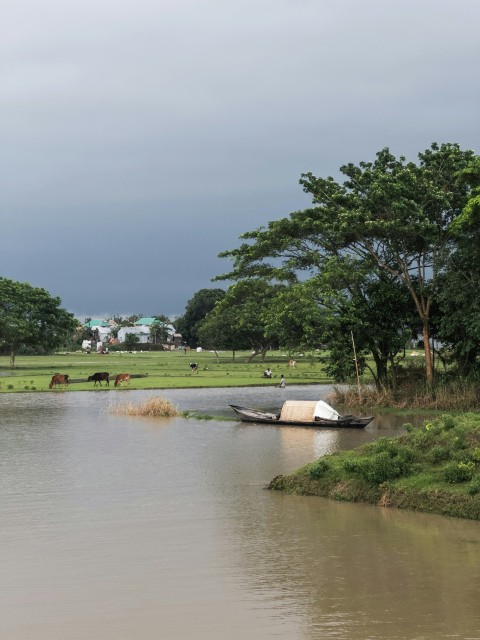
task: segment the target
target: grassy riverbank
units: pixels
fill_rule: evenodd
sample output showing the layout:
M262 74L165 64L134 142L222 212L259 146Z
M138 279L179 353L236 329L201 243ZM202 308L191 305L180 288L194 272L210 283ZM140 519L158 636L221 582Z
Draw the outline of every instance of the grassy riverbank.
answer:
M108 371L111 375L110 387L96 385L95 390L114 389L112 377L119 372L142 376L132 378L130 384L121 389L147 389L238 387L260 385L273 386L279 383L282 373L286 376L287 384L322 384L330 382L317 356L297 357L297 366L293 369L288 367L289 353L282 351L270 352L263 362L257 358L247 364L248 352L237 352L234 360L231 352L218 353L218 358L213 352L205 351L199 353L191 351L186 354L182 351L162 352L111 353L107 355L76 353L59 354L50 356L17 356L15 370L10 370L8 357L0 357L0 392L28 392L49 391L48 385L54 373L68 374L72 382L67 390L57 389L51 392L61 393L94 389L93 382L86 382L87 378L95 372ZM264 379L262 373L268 365L273 373L273 379ZM198 373L191 373L189 362L198 362Z
M361 501L386 507L396 507L471 519L480 521L480 414L464 414L459 416L442 416L427 422L419 429L407 425L408 433L396 438L383 438L354 450L325 456L287 476L279 476L271 481L269 488L293 494L322 496L344 501Z

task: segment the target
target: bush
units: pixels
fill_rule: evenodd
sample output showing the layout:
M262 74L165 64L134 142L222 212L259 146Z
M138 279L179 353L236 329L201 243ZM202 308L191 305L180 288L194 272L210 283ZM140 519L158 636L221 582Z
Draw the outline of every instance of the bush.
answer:
M366 481L372 484L380 484L384 482L410 473L410 466L401 456L391 456L388 451L383 451L364 461L359 470L359 471Z
M472 480L475 470L475 463L471 461L466 462L453 462L447 465L444 470L444 476L445 480L449 483L459 483L468 481Z
M438 464L445 461L449 459L450 455L449 449L444 446L437 445L432 448L428 454L427 458L430 462L434 464Z
M308 470L308 476L312 479L319 479L323 477L330 468L330 465L328 461L324 459L321 459L311 465Z
M345 471L353 473L360 472L364 459L354 457L348 458L343 462L343 467Z
M449 415L441 417L443 418L443 423L445 430L450 430L454 428L456 424L456 422L453 416L447 416Z
M471 495L475 495L480 492L480 476L475 476L472 480L467 489L467 492Z

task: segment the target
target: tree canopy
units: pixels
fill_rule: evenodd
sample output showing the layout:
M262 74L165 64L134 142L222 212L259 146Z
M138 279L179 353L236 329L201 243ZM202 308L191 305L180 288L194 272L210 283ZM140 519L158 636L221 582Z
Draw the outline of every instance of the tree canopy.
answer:
M176 328L182 334L182 338L184 342L194 347L198 345L198 331L201 323L210 311L214 308L216 303L222 299L225 295L225 290L217 288L215 289L202 289L195 293L193 297L187 302L185 313L176 320Z
M20 348L40 348L48 351L57 348L74 330L78 324L73 315L60 307L61 301L59 297L53 297L44 289L34 287L27 283L22 283L0 277L0 341L10 354L10 366L14 368L16 354Z
M427 382L433 382L433 368L430 341L432 310L438 301L440 277L445 271L455 244L454 224L468 205L474 213L478 207L472 180L465 179L465 173L477 175L478 160L472 151L461 150L458 144L434 144L418 156L418 163L408 162L402 155L398 159L386 148L378 152L373 162L350 163L339 168L344 180L317 177L311 173L303 174L300 181L304 191L312 196L312 206L242 235L243 242L240 247L220 254L233 260L233 270L218 279L241 280L256 277L289 284L293 295L298 295L298 283L309 282L310 293L315 289L319 307L329 311L330 337L335 322L355 326L358 333L366 336L365 348L391 362L414 313L423 334ZM383 327L389 327L388 347L379 343L386 338ZM375 346L370 338L382 334Z

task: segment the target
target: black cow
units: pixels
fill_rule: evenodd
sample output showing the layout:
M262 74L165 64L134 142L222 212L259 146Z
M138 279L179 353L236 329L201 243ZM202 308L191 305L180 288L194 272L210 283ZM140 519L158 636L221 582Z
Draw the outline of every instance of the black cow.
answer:
M88 377L88 378L87 382L92 381L94 381L94 385L95 387L97 383L97 381L101 387L101 380L106 381L106 382L109 387L109 373L107 372L98 372L93 375Z
M191 373L197 372L198 374L198 363L191 363L189 364L191 371Z

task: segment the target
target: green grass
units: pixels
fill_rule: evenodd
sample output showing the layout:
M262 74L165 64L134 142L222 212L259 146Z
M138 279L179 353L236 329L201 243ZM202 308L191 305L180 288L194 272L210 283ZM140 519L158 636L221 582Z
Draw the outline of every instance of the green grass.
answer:
M5 356L0 356L0 372L8 375L0 377L0 392L22 392L49 391L48 386L54 373L68 374L71 380L85 380L95 372L107 371L113 374L122 373L139 374L147 377L132 378L130 385L123 386L120 390L139 389L203 388L250 386L274 386L278 384L282 373L286 376L287 384L315 384L331 382L325 374L317 356L296 357L298 366L293 370L287 366L289 355L286 351L273 351L262 361L256 358L250 363L246 363L249 352L237 352L234 361L231 352L220 353L218 360L214 353L207 351L199 353L192 351L184 354L183 350L171 352L117 353L113 352L107 355L76 353L59 354L50 356L17 356L15 370L9 369L9 359ZM77 391L115 389L112 378L109 386L93 386L93 382L80 382L70 384L67 390L55 389L50 392L63 393ZM274 376L271 380L262 378L263 371L269 365ZM198 362L199 372L191 374L189 362Z
M339 500L362 501L383 506L390 506L478 520L480 520L480 414L464 414L459 416L445 415L428 421L420 428L408 427L408 433L396 438L382 438L351 451L342 452L323 457L291 474L273 479L269 488L295 494L324 496Z

